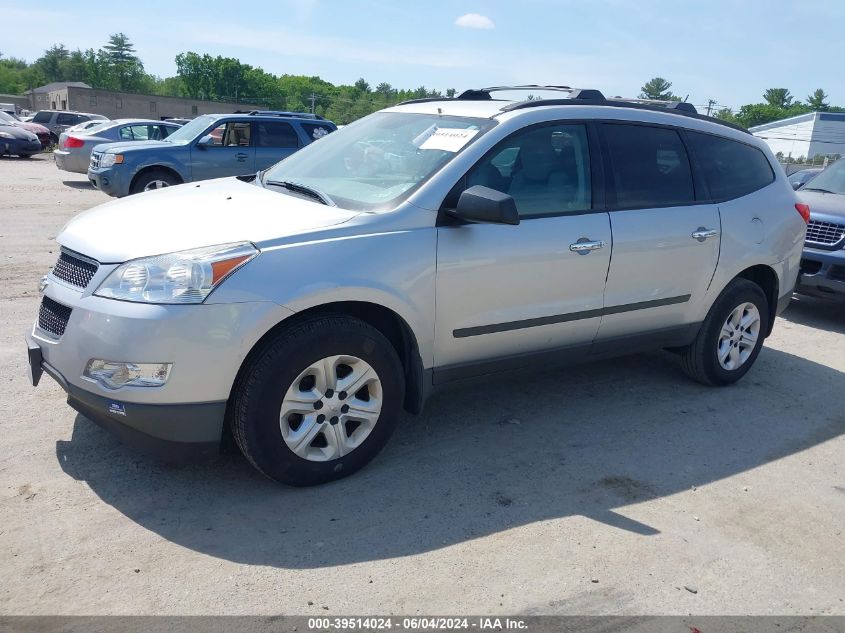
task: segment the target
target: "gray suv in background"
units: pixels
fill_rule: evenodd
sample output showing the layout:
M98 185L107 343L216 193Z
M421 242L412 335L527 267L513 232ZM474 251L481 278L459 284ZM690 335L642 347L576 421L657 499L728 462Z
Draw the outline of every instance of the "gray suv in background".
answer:
M554 88L567 98L519 101L498 98L503 88L471 90L453 99L414 100L360 119L259 174L149 192L91 210L71 221L58 236L62 254L47 278L39 315L27 335L32 382L47 372L68 392L68 404L128 442L170 457L214 455L227 425L246 458L269 478L295 485L317 484L350 474L371 460L387 442L403 411L418 413L434 388L469 377L500 381L506 390L514 369L590 360L661 347L678 353L681 368L696 381L713 386L733 384L751 368L796 283L808 215L765 143L739 128L699 115L685 103L659 105L605 98L599 91Z
M60 134L70 127L86 121L95 120L108 121L107 117L96 114L59 110L41 110L34 115L31 122L40 124L48 128L50 132L53 144L57 144L59 139Z

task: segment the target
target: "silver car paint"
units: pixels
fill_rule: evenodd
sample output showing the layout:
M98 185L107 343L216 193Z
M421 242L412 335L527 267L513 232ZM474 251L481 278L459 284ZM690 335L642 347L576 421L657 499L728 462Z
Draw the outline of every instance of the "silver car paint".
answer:
M773 166L777 165L764 143L746 134L707 122L667 113L592 106L541 107L499 114L500 103L442 103L403 105L392 110L497 117L499 124L465 149L392 212L356 214L230 179L178 186L102 205L72 221L57 238L61 245L102 261L116 263L139 257L246 239L259 246L262 254L231 276L200 306L144 306L76 294L54 282L45 292L75 310L63 340L47 350L44 356L77 385L93 391L98 388L79 377L88 358L175 363L172 382L162 389L120 389L124 401L179 403L226 400L241 361L260 337L292 313L339 301L369 302L391 309L407 323L416 338L423 366L429 368L536 350L667 325L701 322L723 287L743 269L766 264L778 273L781 296L791 291L799 266L804 224L792 206L796 198L779 168L774 183L757 192L725 204L644 211L589 214L527 221L518 226L436 227L437 209L458 178L499 140L525 125L553 120L617 119L671 124L726 136L760 147ZM676 295L691 294L690 301L664 309L628 313L477 337L453 338L454 329ZM583 257L567 250L580 237L607 240L607 247ZM697 228L719 223L720 237L701 244L690 236ZM616 245L628 271L613 269ZM674 254L670 267L656 261L660 252ZM92 289L113 266L102 266ZM610 226L632 233L612 237ZM660 239L662 226L671 229L668 241Z

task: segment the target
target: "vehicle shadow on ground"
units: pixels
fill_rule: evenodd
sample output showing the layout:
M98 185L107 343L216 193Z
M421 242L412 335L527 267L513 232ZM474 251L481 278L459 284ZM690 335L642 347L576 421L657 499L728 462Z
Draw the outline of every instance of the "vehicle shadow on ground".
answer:
M803 450L845 433L845 417L838 408L828 406L830 394L845 392L845 373L766 347L751 373L735 386L715 390L685 380L673 355L657 353L449 389L432 398L424 415L405 421L381 456L357 475L328 485L304 489L287 488L262 478L237 454L206 466L178 467L164 465L132 452L81 415L77 416L71 440L56 443L60 467L130 519L170 541L202 553L241 563L296 568L314 568L418 554L546 519L580 515L647 538L672 526L642 524L626 516L625 506L665 496L731 476Z
M48 159L48 155L34 154L26 158L22 158L16 155L0 154L0 160L23 161L43 161Z
M64 185L72 188L84 190L96 190L89 180L62 180Z
M845 335L845 302L819 299L805 296L797 296L792 299L787 309L780 317L790 322Z

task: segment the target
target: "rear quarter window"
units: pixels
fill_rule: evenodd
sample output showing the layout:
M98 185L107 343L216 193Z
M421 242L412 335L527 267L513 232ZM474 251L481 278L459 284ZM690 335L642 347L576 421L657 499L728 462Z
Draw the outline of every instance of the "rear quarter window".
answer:
M763 152L757 148L734 140L688 130L687 134L696 159L704 174L712 198L717 201L724 201L744 196L760 189L774 181L774 173L768 160Z

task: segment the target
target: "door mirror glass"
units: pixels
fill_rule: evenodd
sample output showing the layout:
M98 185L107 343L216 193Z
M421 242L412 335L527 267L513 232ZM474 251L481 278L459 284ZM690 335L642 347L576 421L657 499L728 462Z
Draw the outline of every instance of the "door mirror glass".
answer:
M204 149L217 143L215 137L210 134L207 134L200 138L197 144L198 147Z
M463 191L458 201L456 209L450 213L455 217L468 222L479 223L487 223L515 225L519 224L519 217L514 199L509 195L482 185L475 185Z

